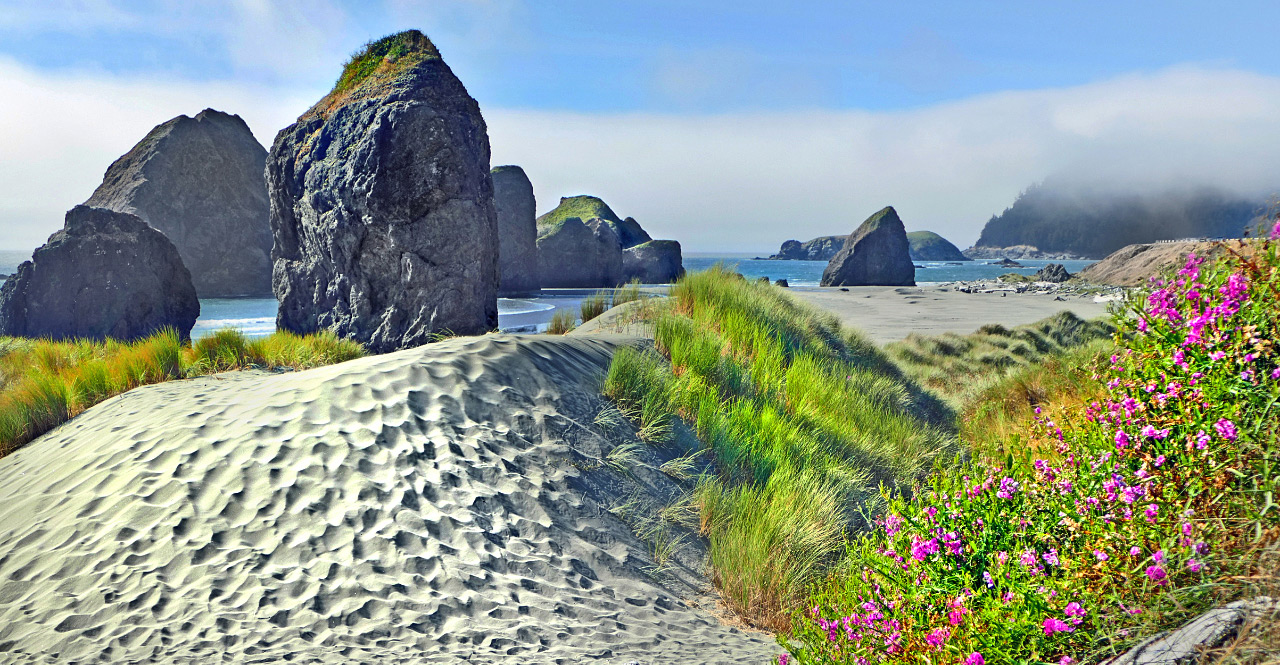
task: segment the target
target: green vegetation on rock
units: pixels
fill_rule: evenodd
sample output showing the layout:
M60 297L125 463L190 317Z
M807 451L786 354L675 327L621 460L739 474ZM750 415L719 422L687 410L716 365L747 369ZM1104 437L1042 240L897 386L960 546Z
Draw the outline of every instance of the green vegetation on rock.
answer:
M424 34L417 30L407 30L367 43L350 58L344 66L331 94L342 94L354 89L373 75L394 74L426 59L437 59L441 57L435 46Z
M596 218L612 222L615 227L622 221L604 201L597 197L584 195L569 197L562 197L559 205L554 209L537 218L537 223L540 235L553 232L569 218L577 218L585 222L591 219Z
M912 260L925 261L969 261L955 245L936 233L929 231L916 231L907 233L907 237L910 247L910 253Z

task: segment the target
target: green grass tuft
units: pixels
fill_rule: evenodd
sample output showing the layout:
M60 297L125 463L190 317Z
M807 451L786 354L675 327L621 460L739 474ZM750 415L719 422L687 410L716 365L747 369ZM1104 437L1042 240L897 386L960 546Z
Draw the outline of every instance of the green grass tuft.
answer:
M576 319L572 311L565 309L560 309L554 312L545 334L558 335L562 335L568 333L576 327Z
M360 345L325 332L305 337L283 332L250 341L235 330L221 330L186 347L174 330L166 330L134 342L74 340L60 341L0 338L0 457L12 451L107 398L144 385L229 370L256 367L308 368L340 362L365 355Z
M346 62L331 94L342 94L354 89L375 74L396 72L427 59L439 59L440 55L433 43L418 30L408 30L368 42Z

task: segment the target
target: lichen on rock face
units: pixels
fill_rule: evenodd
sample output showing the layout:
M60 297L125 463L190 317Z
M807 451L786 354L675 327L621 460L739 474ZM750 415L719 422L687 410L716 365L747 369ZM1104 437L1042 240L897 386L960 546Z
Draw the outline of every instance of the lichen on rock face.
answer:
M374 42L353 60L356 66L344 94L329 94L278 135L266 162L273 235L273 288L279 302L278 326L302 334L326 328L380 352L424 344L440 333L477 334L497 327L498 242L486 125L478 106L426 37L413 30ZM368 59L383 51L383 64L364 72Z

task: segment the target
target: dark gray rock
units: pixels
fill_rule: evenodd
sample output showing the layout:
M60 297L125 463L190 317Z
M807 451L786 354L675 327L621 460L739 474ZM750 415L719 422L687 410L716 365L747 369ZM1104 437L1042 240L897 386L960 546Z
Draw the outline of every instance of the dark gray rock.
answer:
M201 309L191 277L173 243L166 236L133 214L78 205L66 214L64 229L53 234L0 288L0 335L60 339L71 338L137 340L169 326L187 340Z
M1039 281L1055 283L1062 283L1067 281L1072 277L1062 264L1050 263L1035 273L1031 278L1035 281Z
M494 190L494 200L497 217L499 248L499 295L520 295L538 291L540 287L538 271L537 248L536 204L532 185L524 171L518 166L499 166L491 171Z
M651 237L640 225L633 217L627 217L615 225L621 243L624 249L633 247L652 241Z
M657 284L673 282L683 276L682 256L680 243L673 240L651 240L644 243L625 249L623 255L623 275L624 281L638 280L646 284Z
M828 261L836 255L843 247L848 236L822 236L802 243L796 240L788 240L783 243L778 254L770 256L770 260L795 260Z
M274 246L273 287L280 305L277 321L280 328L302 333L326 329L363 343L377 353L424 344L440 333L479 334L497 327L498 238L486 126L479 108L427 38L418 31L407 31L372 43L353 58L334 90L278 135L266 161ZM368 76L361 79L359 63L370 63Z
M623 249L613 226L598 217L585 222L572 216L560 223L553 231L539 237L537 241L540 281L543 288L586 288L613 287L624 282Z
M781 287L789 287L788 280L784 278L780 278L775 281L775 285Z
M1003 258L999 261L990 263L990 265L994 265L1002 267L1006 267L1021 268L1025 266L1017 261L1007 258Z
M865 220L847 239L843 249L833 257L824 271L821 286L857 286L870 285L915 286L914 266L909 256L909 246L904 225L892 207L886 207Z
M207 108L192 118L183 114L151 129L147 136L108 168L102 183L84 205L132 213L165 234L177 248L201 297L266 296L271 295L271 234L264 171L266 152L240 117Z
M1276 613L1280 611L1280 603L1269 597L1262 596L1249 600L1237 601L1206 612L1177 630L1158 634L1146 640L1122 655L1106 661L1107 665L1184 665L1200 662L1203 651L1224 645L1236 635L1242 625L1248 621L1262 619L1276 621Z

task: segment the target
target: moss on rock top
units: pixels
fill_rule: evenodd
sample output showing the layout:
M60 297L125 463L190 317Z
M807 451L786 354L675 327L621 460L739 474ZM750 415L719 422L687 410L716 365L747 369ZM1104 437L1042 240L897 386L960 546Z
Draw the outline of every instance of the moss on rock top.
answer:
M568 197L562 197L558 206L537 219L539 227L558 227L567 219L575 217L585 221L596 218L612 222L616 225L622 221L606 203L598 197L586 195Z
M397 73L424 60L441 58L440 54L428 37L418 30L407 30L367 43L348 60L331 93L336 96L354 89L372 76Z

